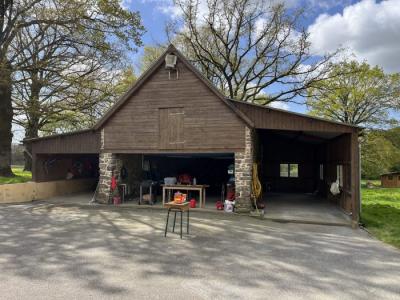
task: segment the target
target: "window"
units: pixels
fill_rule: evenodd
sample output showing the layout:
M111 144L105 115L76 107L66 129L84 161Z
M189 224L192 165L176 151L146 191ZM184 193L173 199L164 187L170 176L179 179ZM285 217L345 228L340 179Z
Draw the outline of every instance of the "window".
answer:
M320 180L323 180L324 178L324 165L322 164L320 164L319 169L319 176Z
M297 178L298 176L298 164L280 164L280 177L288 177Z
M289 164L289 177L292 177L297 178L298 176L298 164Z
M393 180L393 176L391 175L389 175L388 178L389 180Z
M280 177L289 177L289 170L288 166L290 165L287 164L280 164Z
M337 165L337 179L339 182L339 184L342 188L343 186L343 165Z

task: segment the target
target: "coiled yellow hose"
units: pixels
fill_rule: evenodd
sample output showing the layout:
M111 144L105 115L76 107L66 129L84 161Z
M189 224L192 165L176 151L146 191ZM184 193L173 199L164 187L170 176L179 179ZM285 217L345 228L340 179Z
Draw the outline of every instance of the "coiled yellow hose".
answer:
M262 190L262 186L259 179L258 174L258 165L257 163L253 163L252 182L252 187L253 193L255 200L259 199L261 196Z

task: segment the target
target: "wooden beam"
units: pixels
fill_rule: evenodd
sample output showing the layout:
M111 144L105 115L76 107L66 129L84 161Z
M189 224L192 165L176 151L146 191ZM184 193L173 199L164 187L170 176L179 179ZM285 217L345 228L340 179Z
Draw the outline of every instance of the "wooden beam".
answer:
M352 206L352 215L353 227L357 227L360 217L361 204L360 193L360 153L358 137L358 130L354 130L354 131L351 135L351 184Z

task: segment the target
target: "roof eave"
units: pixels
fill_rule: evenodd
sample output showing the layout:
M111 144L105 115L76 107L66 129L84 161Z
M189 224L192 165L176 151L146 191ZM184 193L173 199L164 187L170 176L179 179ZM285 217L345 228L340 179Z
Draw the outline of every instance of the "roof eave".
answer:
M23 144L28 143L44 140L49 139L55 138L59 138L72 135L85 133L88 132L94 132L96 131L92 128L88 128L90 129L85 129L68 132L65 133L55 134L47 136L32 138L25 138L22 140Z
M356 125L330 120L318 117L295 112L277 108L272 107L258 104L254 103L237 100L227 97L227 101L228 100L235 103L240 103L260 108L272 110L272 111L276 111L288 114L307 118L329 123L343 126L350 127L360 130L364 129L365 128L357 125Z

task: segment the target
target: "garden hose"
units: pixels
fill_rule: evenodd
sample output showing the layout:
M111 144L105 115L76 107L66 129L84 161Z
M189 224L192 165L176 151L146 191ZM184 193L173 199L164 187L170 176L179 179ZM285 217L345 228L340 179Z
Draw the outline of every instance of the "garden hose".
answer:
M254 203L256 210L258 213L257 201L261 196L262 191L262 187L258 176L258 165L257 163L253 163L252 182L252 188Z

